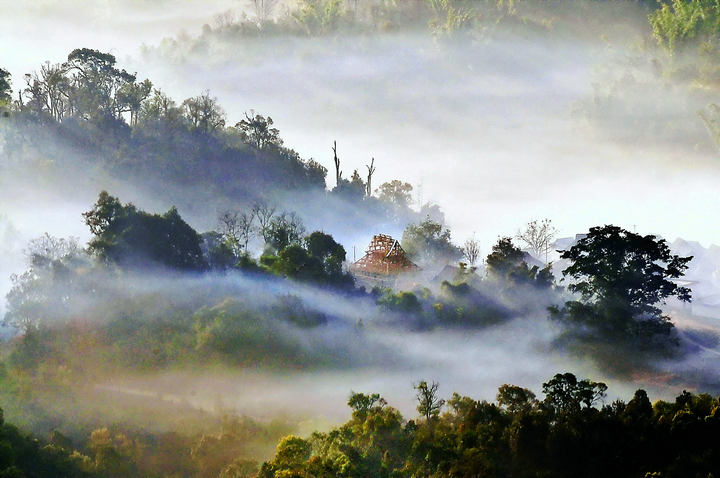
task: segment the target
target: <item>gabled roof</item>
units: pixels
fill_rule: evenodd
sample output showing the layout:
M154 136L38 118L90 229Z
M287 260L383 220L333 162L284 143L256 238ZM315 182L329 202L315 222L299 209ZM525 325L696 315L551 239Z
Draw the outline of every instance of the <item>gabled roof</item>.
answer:
M417 269L417 266L407 258L406 254L399 242L388 235L380 234L374 236L364 256L350 266L350 271L357 274L373 274L388 275L401 273Z

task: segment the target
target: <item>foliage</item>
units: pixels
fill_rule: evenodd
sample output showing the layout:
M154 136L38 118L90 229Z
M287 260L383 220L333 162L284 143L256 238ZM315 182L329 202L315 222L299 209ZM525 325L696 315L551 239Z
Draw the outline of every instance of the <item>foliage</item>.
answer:
M408 183L404 183L399 180L392 180L392 181L384 183L375 191L378 193L378 199L391 205L396 208L401 209L409 207L412 199L411 193L414 188Z
M88 285L79 280L77 269L87 265L88 261L83 251L78 248L77 240L56 238L46 234L29 242L26 252L29 262L29 269L21 274L12 274L11 279L12 287L7 296L7 310L2 323L16 328L25 333L37 328L44 321L40 320L50 316L62 317L67 307L68 299L78 290Z
M429 25L434 34L451 34L455 32L470 27L476 14L473 3L465 0L427 0L433 13L433 17L429 21Z
M305 228L300 218L294 213L286 213L284 212L272 218L267 228L267 243L275 249L279 251L290 245L300 243L305 232Z
M403 233L402 240L402 247L408 254L411 259L425 263L445 263L452 262L460 258L462 254L461 250L451 242L450 232L448 228L443 229L443 225L427 217L423 221L417 224L412 224L408 226Z
M206 91L198 96L186 99L182 104L183 111L185 116L194 130L206 134L210 134L214 133L225 125L225 113L221 106L217 103L217 98L210 96L209 91Z
M426 420L405 420L377 394L352 393L348 404L353 411L351 420L327 433L314 433L307 439L291 435L280 441L275 458L263 464L259 476L348 477L482 476L519 478L533 476L574 477L615 477L660 476L675 478L690 476L711 476L720 464L716 441L711 439L720 427L719 401L708 395L684 392L673 402L658 401L653 408L644 390L638 390L628 403L618 400L609 406L602 403L607 387L602 383L576 377L569 372L556 375L543 385L544 399L539 402L532 391L513 385L504 385L499 389L497 402L492 403L454 394L446 403L446 412L427 414L425 407L419 412ZM429 403L439 403L434 395Z
M387 289L382 296L378 298L377 303L391 310L410 314L422 312L422 305L415 294L409 291L401 291L397 293L393 293L390 289Z
M583 407L590 408L596 403L600 401L604 398L607 387L604 383L591 381L587 379L578 381L576 377L571 373L565 373L563 374L557 374L549 381L543 384L543 392L546 396L544 403L556 414L577 414Z
M343 246L335 241L332 236L320 231L315 231L305 238L306 249L311 256L321 260L325 273L331 277L337 277L342 274L342 265L346 258L346 252Z
M176 208L171 208L165 215L150 214L140 210L131 204L122 205L118 199L102 191L93 209L83 214L86 222L94 236L89 245L90 250L105 260L125 265L144 266L160 265L178 269L197 270L204 268L205 264L200 247L200 237L180 216Z
M12 91L11 86L11 75L7 70L0 68L0 105L5 104L9 104L11 100L11 95Z
M335 188L333 188L333 193L351 201L360 201L365 197L367 188L366 184L359 174L357 170L354 170L350 180L347 180L341 177Z
M2 409L0 409L0 476L10 478L38 478L50 476L71 476L80 478L84 477L103 476L93 472L86 467L82 455L75 453L70 449L62 448L52 443L42 447L36 438L23 433L11 424L4 422Z
M672 0L661 2L661 8L650 14L649 18L654 36L660 45L668 49L671 53L681 50L694 42L698 44L705 42L716 42L720 33L720 3L714 0Z
M343 15L342 0L300 0L298 8L293 14L297 22L309 35L322 34L326 34L336 30Z
M418 402L417 411L428 421L438 417L441 409L445 403L445 400L438 398L437 393L439 385L436 381L429 384L424 380L413 386L417 392L416 397Z
M638 339L642 342L652 340L653 336L668 337L673 326L669 319L658 306L669 297L675 296L681 301L691 301L690 289L677 284L672 280L681 278L691 258L672 255L665 241L652 235L642 236L612 225L590 228L589 234L569 249L561 253L562 258L572 262L562 274L575 280L567 289L580 295L580 301L569 301L556 314L573 322L590 326L604 334L621 340Z
M279 130L273 127L274 122L271 117L265 117L251 110L249 114L245 112L245 118L236 124L235 127L240 130L243 141L251 145L258 150L264 150L270 147L278 147L282 145L282 140L279 135Z
M513 243L511 238L502 236L492 248L492 252L486 257L487 271L488 275L491 280L503 282L508 286L530 286L542 289L549 289L553 284L554 279L552 273L550 264L541 270L537 265L530 267L525 260L525 254L517 247Z

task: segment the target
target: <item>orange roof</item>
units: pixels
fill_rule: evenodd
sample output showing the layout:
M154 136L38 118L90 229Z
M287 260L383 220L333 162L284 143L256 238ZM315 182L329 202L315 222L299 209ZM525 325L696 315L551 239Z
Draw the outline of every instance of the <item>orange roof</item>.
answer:
M416 265L406 257L406 254L399 242L388 235L380 234L374 235L366 253L366 255L350 266L350 271L354 273L365 273L386 275L395 274L417 269Z

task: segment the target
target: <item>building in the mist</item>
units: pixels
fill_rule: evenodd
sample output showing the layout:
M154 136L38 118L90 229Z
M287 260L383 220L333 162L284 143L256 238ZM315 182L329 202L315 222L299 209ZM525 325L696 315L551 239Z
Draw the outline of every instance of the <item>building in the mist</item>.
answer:
M378 284L386 284L394 281L399 274L417 271L419 267L408 259L406 254L399 242L388 235L382 234L376 234L373 238L365 254L362 258L350 265L349 270L354 276L362 281Z

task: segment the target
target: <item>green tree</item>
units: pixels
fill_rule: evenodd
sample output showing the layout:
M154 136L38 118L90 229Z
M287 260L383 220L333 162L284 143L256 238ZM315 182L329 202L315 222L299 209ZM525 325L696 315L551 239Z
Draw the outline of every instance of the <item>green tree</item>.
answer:
M139 114L139 123L144 124L154 121L163 122L172 125L181 123L183 112L181 108L177 106L176 102L162 91L158 89L154 89L152 95L142 102Z
M402 240L402 246L409 256L415 260L426 263L445 262L452 262L462 257L462 251L451 242L451 235L449 229L443 227L443 225L427 217L426 219L417 224L412 224L407 227L403 233Z
M414 188L408 183L404 183L399 180L392 180L392 181L384 183L377 189L378 199L399 209L405 209L409 207L412 199L411 193Z
M283 142L279 135L279 130L273 127L273 121L271 117L265 117L251 110L249 114L245 112L245 118L236 124L235 128L239 129L244 142L248 143L258 150L264 150L272 146L281 146Z
M147 79L142 82L138 83L134 81L123 84L118 90L116 94L117 108L120 113L129 113L130 117L130 126L133 127L137 125L143 103L150 95L152 91L152 83Z
M603 382L593 382L588 379L578 380L574 374L570 373L564 373L562 374L557 374L550 380L542 385L544 394L546 395L544 403L557 414L570 414L579 412L583 408L589 408L604 399L608 387Z
M580 294L580 301L567 301L563 310L557 311L560 317L598 327L609 333L621 336L628 334L646 339L656 334L668 335L673 326L668 317L664 315L658 305L663 304L668 297L675 296L681 301L690 302L691 290L672 281L681 277L693 256L685 257L673 255L665 241L652 235L642 236L612 225L590 228L589 234L569 249L561 252L561 258L569 260L572 264L563 271L563 275L575 280L567 287L570 291Z
M494 277L505 279L519 266L524 263L524 255L522 251L514 245L510 237L501 237L498 241L492 248L492 252L486 257L486 262L488 274Z
M56 238L47 234L31 241L26 250L30 268L21 274L12 274L11 279L12 287L7 295L7 310L3 320L4 324L17 328L25 333L37 328L43 319L50 317L59 318L64 316L68 306L68 299L73 289L82 286L78 283L77 270L80 266L88 266L85 253L73 238L68 239Z
M331 33L336 30L343 15L342 0L300 0L298 7L293 13L298 25L302 27L307 33L311 35Z
M182 104L183 114L194 130L206 134L211 134L225 126L225 112L221 106L217 103L217 98L210 96L209 91L206 91L200 95L186 99Z
M529 267L525 260L525 253L513 244L512 239L508 237L502 237L492 248L492 252L487 256L486 260L488 276L493 280L505 282L508 285L531 285L539 288L546 289L552 287L554 280L550 264L541 270L538 266Z
M306 248L310 255L317 258L322 261L325 272L330 276L339 276L342 272L342 265L346 258L346 252L343 246L335 241L332 236L320 231L316 231L305 237L305 242Z
M496 400L500 408L511 414L516 414L522 412L527 412L538 407L538 402L534 393L528 389L513 385L504 384L499 388L496 396Z
M91 210L82 215L94 236L89 245L90 250L103 259L126 265L160 265L181 269L203 269L205 265L200 244L200 236L181 217L174 207L163 215L151 214L139 210L132 204L122 205L118 199L103 191L99 196L98 200Z
M450 35L457 31L471 26L476 14L473 3L466 0L427 0L433 15L429 21L429 25L433 33Z
M698 45L704 42L716 42L720 37L720 3L715 0L672 0L668 1L659 1L662 7L650 14L649 18L653 33L658 43L673 53L693 43Z
M73 93L71 80L68 76L69 66L62 64L51 64L47 61L36 73L25 75L27 88L22 92L25 99L25 108L38 116L48 115L56 121L61 121L67 114L71 114L71 97Z
M72 85L70 97L70 107L71 113L89 119L96 119L100 117L106 117L117 118L124 108L117 95L118 91L127 87L135 82L136 76L115 67L116 59L114 55L87 48L74 49L68 56L67 62L62 65L68 73L72 73Z
M386 406L386 401L378 394L366 394L351 392L347 405L353 410L353 418L360 420L364 420L371 409L376 406Z
M338 183L334 189L333 187L333 193L337 194L351 201L358 201L362 200L366 193L366 185L356 169L354 171L349 181L343 178L340 178Z
M273 217L270 222L267 229L267 243L273 247L277 252L292 244L299 244L305 232L305 227L300 217L294 213L284 212Z
M9 104L11 100L11 95L12 91L11 86L11 74L7 70L0 68L0 105Z

